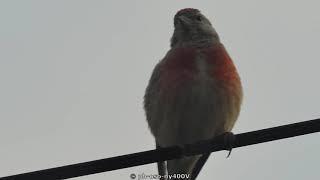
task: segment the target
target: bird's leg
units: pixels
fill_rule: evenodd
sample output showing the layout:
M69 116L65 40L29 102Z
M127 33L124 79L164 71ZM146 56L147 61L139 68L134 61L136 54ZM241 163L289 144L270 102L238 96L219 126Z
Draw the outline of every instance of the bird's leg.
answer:
M164 176L166 173L166 162L164 161L159 161L161 162L157 162L158 172L158 173L161 177L160 176L160 180L165 180L164 177ZM160 147L156 142L156 149L160 148Z

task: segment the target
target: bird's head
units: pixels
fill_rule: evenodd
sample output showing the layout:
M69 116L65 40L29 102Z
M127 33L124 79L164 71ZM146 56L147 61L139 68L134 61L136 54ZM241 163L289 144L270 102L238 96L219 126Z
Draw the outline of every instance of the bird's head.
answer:
M175 46L177 44L183 44L181 45L189 44L194 45L192 44L203 43L214 43L219 42L219 38L218 35L208 19L197 9L190 8L186 8L179 11L178 11L174 17L174 33L171 39L171 47Z

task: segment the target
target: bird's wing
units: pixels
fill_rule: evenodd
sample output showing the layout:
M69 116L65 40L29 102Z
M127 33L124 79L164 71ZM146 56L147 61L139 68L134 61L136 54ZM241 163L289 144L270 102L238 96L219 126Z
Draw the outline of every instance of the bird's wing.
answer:
M162 115L156 112L158 112L158 107L157 103L159 98L159 94L160 88L159 89L160 82L158 81L160 81L161 61L155 66L155 67L153 71L147 87L145 92L144 99L144 107L147 121L151 131L154 136L155 134L155 133L159 127L159 123L162 123L159 121L155 118L155 114L157 114L160 116Z

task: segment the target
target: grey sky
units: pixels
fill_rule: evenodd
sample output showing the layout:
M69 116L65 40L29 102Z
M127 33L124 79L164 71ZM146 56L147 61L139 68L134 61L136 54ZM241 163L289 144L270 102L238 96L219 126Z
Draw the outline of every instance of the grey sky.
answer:
M237 66L243 82L245 97L241 114L233 132L238 133L316 118L320 116L319 106L320 98L319 72L320 62L319 48L320 36L320 21L319 2L310 0L302 1L277 0L261 1L150 1L146 0L134 1L100 1L96 0L44 1L37 0L19 1L0 1L0 123L0 177L25 172L153 149L154 142L146 124L142 104L142 97L153 67L165 54L169 47L169 40L173 30L172 19L177 10L187 7L198 8L210 19ZM220 152L212 154L198 179L257 179L261 180L278 179L300 180L305 179L318 179L320 143L318 133L307 136L236 149L229 158L225 160L226 152ZM129 179L129 173L156 174L156 164L142 166L82 177L74 179L100 180L105 179Z

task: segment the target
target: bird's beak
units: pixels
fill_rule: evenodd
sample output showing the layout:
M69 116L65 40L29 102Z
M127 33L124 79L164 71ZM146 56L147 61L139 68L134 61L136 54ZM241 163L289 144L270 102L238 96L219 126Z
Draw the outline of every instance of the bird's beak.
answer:
M186 17L181 15L181 16L178 17L179 22L184 25L190 25L191 24L191 20L190 19Z

